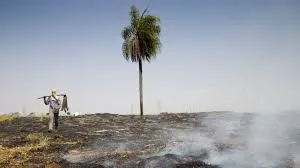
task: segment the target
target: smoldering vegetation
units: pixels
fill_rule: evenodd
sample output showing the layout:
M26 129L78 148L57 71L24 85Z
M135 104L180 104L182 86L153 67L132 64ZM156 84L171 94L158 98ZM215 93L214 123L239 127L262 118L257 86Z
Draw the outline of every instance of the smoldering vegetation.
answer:
M150 115L146 116L142 119L138 116L103 114L96 114L71 117L63 117L60 119L61 125L58 132L54 134L45 134L51 138L59 137L65 141L79 142L71 146L65 145L57 147L55 141L49 141L49 148L45 151L47 156L53 156L50 160L46 161L36 160L35 167L44 167L46 163L52 162L59 167L97 167L112 168L116 167L129 168L143 168L178 167L215 168L219 167L226 168L294 168L299 167L300 159L300 127L298 123L300 116L297 112L273 113L260 114L250 113L216 112L211 112L207 113L185 113L173 114L167 113L159 115ZM33 118L21 118L7 123L1 122L1 146L18 146L18 134L29 134L33 132L41 132L46 131L47 121L43 121ZM31 161L30 166L35 159L28 159ZM29 165L26 161L23 165Z
M299 144L300 140L300 127L298 123L300 116L297 112L286 112L284 113L259 113L255 114L235 113L214 114L214 113L208 115L200 121L203 125L199 128L193 128L183 131L179 129L175 129L172 131L173 135L182 144L166 150L165 153L173 153L183 155L189 154L198 155L200 151L206 151L208 156L204 161L215 164L225 168L286 168L299 167L300 148Z

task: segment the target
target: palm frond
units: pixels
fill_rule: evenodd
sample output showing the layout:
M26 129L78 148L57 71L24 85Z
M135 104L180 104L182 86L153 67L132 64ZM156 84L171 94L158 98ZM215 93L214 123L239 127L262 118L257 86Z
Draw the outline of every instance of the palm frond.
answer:
M125 27L122 31L122 38L125 40L122 46L123 54L126 60L130 60L133 62L137 62L141 60L150 62L151 59L156 57L156 56L160 51L161 43L159 38L161 30L159 25L160 21L158 17L151 15L144 15L148 10L148 6L143 12L140 16L139 10L134 6L132 6L130 12L129 12L131 23L129 26Z
M126 41L124 41L122 45L122 49L123 55L127 61L130 59L129 55L130 57L128 42Z
M139 39L137 35L132 35L129 39L129 50L131 55L131 59L133 62L137 62L140 59L141 55L140 43Z
M138 27L138 21L140 17L140 13L139 9L135 6L133 5L130 10L129 14L131 22L131 27L136 28Z
M133 32L133 30L131 26L128 26L124 28L121 33L123 39L125 40L131 36Z

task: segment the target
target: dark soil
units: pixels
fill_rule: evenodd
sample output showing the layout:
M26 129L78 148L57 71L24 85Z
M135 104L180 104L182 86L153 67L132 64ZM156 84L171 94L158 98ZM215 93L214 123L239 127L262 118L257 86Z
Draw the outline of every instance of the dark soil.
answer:
M0 122L0 145L7 148L12 148L27 145L28 141L25 137L33 133L44 133L42 135L51 139L48 147L31 153L30 156L20 167L43 167L47 165L59 167L118 167L118 165L123 165L123 167L132 167L132 161L138 161L135 167L146 167L151 161L151 155L163 151L166 147L167 143L171 138L167 128L180 128L197 127L201 126L199 119L207 114L201 113L199 114L178 114L174 115L170 114L161 115L145 116L142 118L138 116L106 114L96 114L73 117L64 116L59 119L59 128L57 132L51 133L47 133L47 119L42 120L36 117L23 117L7 122ZM138 156L146 156L148 155L150 159L142 159ZM200 165L203 167L204 163L194 163L194 165ZM160 161L169 158L161 156ZM13 163L8 163L9 166L13 166ZM66 142L77 142L69 144ZM58 141L63 142L67 143L58 143ZM181 160L180 164L184 164Z
M0 163L0 167L46 167L50 168L69 167L91 167L108 168L112 167L133 168L155 168L166 167L175 168L179 167L186 168L216 168L219 166L210 164L205 161L209 156L209 152L196 150L189 152L169 153L170 149L180 146L181 140L176 139L176 130L183 132L206 132L208 136L214 136L216 131L212 128L207 126L207 123L202 122L204 118L208 120L208 113L182 113L178 114L147 115L143 117L131 115L95 114L72 117L66 116L60 117L59 122L59 128L57 132L47 133L47 119L42 120L36 117L23 117L7 122L0 122L0 145L6 149L11 149L24 146L34 143L33 140L29 141L27 137L31 134L37 133L49 139L47 146L42 148L38 148L30 151L23 160L19 159L17 153L11 161ZM222 152L233 148L237 148L237 144L232 143L214 142L216 150ZM230 113L224 112L220 113L210 113L212 124L214 121L214 115L230 115ZM251 116L251 114L242 114L246 116ZM247 120L247 124L251 123L251 120ZM17 165L15 161L20 161ZM233 139L236 135L232 135Z

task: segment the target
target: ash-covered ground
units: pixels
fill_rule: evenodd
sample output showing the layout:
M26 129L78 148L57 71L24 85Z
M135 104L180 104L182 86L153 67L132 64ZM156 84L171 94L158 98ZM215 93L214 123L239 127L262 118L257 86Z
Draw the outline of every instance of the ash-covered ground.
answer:
M36 159L38 155L34 153L29 160L21 165L25 167L43 167L47 164L58 167L113 167L132 168L136 167L143 168L188 167L211 168L217 167L230 168L293 168L300 167L300 127L298 123L300 116L297 112L260 114L223 112L211 112L207 113L185 113L154 115L146 115L142 120L139 116L104 114L95 114L73 117L60 117L60 130L56 133L47 133L47 120L42 121L35 118L20 118L13 121L0 123L1 140L0 145L5 146L14 146L23 145L22 136L35 132L43 132L44 136L52 137L51 145L44 151L38 151L46 153L45 157L52 156L51 163L44 158ZM79 142L72 145L56 145L54 137L59 137L66 141Z

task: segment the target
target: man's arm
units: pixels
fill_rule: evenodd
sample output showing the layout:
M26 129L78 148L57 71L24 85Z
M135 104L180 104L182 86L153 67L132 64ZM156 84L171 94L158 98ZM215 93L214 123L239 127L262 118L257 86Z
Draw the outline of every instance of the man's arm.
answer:
M50 98L49 96L47 100L45 96L44 98L44 101L45 105L49 105L50 99Z

